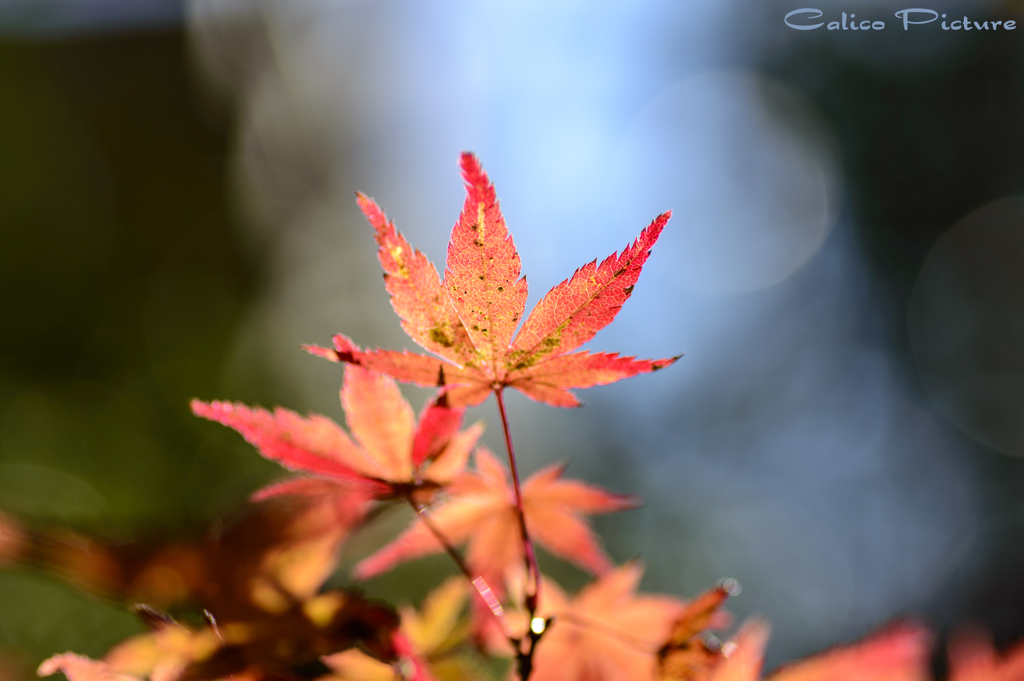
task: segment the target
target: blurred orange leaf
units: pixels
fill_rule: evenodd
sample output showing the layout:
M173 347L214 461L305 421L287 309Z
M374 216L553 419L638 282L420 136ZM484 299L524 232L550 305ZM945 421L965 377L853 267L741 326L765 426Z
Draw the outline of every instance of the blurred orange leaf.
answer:
M570 599L551 582L545 581L541 594L540 615L554 619L537 645L531 681L628 681L658 678L657 650L661 642L667 639L673 624L682 612L684 604L673 597L636 594L643 570L638 563L632 562L606 573Z

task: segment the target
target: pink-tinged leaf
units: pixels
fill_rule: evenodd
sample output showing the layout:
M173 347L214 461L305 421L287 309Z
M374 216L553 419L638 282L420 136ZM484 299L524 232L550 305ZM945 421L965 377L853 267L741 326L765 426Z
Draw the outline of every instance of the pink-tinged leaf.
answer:
M931 642L931 635L923 626L907 623L899 623L874 634L861 641L845 646L839 646L809 658L785 666L768 676L773 681L928 681L930 675L928 671Z
M389 480L406 480L412 477L412 464L410 456L415 430L415 419L412 409L401 393L396 383L389 377L372 373L356 365L350 365L346 368L341 396L341 400L349 427L353 435L369 454L371 459L377 466L376 475Z
M467 194L462 213L452 232L448 250L444 286L484 364L485 370L492 379L500 377L499 367L508 351L513 332L521 320L527 295L526 279L520 279L521 263L499 207L493 186L474 155L463 152L461 163Z
M554 287L533 309L512 346L511 363L533 363L545 357L564 354L579 347L612 321L630 295L653 246L660 235L671 214L665 213L657 217L620 255L612 254L599 265L594 261L578 269L571 278Z
M441 398L431 401L421 415L416 431L412 452L412 465L417 468L427 461L432 460L439 456L451 440L459 431L465 409L460 407L449 407L446 398L442 393Z
M355 481L364 481L366 475L377 475L376 467L337 424L325 417L317 415L304 418L286 409L278 408L272 413L260 408L250 408L240 403L218 402L205 403L194 399L191 404L192 411L198 416L221 423L236 430L265 457L293 470L300 470Z
M357 194L357 202L367 219L374 228L379 260L385 272L385 286L391 297L392 306L402 321L402 327L415 341L427 350L460 365L473 360L476 352L456 311L449 299L434 267L419 250L414 250L374 202L363 194Z

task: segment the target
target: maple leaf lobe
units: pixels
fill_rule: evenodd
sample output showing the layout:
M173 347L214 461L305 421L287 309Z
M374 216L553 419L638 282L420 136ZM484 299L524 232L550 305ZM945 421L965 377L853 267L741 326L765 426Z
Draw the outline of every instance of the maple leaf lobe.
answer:
M357 203L374 230L375 239L378 245L378 259L384 271L385 287L390 296L392 306L398 316L406 333L425 349L458 364L470 363L475 353L456 312L445 291L434 267L422 252L413 248L374 201L362 193L357 193Z
M493 185L473 154L467 152L462 154L460 161L467 194L461 215L453 228L448 249L444 285L474 346L480 355L492 379L499 376L498 366L506 353L516 326L524 311L527 289L526 279L521 277L521 261L500 209Z
M596 259L577 269L571 277L552 288L532 311L514 341L513 350L519 363L529 357L534 363L541 357L568 353L582 345L613 320L626 300L630 296L653 247L671 216L671 211L660 215L631 243L619 254L613 253L598 265Z

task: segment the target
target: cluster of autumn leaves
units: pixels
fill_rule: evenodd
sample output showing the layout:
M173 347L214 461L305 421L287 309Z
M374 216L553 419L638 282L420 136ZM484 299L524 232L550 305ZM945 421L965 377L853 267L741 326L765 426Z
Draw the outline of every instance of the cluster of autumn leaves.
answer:
M358 203L374 229L387 289L405 331L430 354L361 349L345 336L335 336L333 348L308 347L315 355L346 364L341 395L349 432L326 417L219 402L192 402L194 413L237 430L260 454L300 474L255 493L253 511L230 529L197 543L157 547L111 547L83 537L28 532L10 520L0 520L0 559L42 565L99 593L148 604L136 609L151 630L117 645L100 661L65 652L42 663L41 676L61 671L72 681L208 681L225 678L354 681L489 679L498 674L537 681L758 681L768 630L764 622L750 621L724 643L712 633L732 626L723 605L736 586L727 581L689 602L671 596L637 593L643 570L636 561L615 567L602 548L586 517L631 508L635 500L563 476L563 466L548 466L520 483L501 391L510 387L551 406L579 406L573 391L668 367L676 359L650 360L577 350L615 317L630 293L669 216L661 215L620 253L584 266L548 293L523 322L527 284L491 183L472 154L460 158L468 196L449 243L444 280L421 252L414 250L372 201L360 194ZM439 585L417 610L370 601L353 590L324 589L345 540L382 504L405 503L416 513L408 530L355 566L354 576L362 580L429 553L447 552L462 573ZM924 681L929 678L930 636L922 626L901 622L859 642L786 667L770 676L777 681ZM1024 681L1024 648L1001 658L976 634L951 644L952 681ZM464 410L494 394L500 411L509 465L478 443L482 425L463 426ZM595 575L595 580L571 596L537 570L535 544ZM435 388L436 393L417 417L395 381ZM179 623L162 612L188 602L206 613L204 622Z

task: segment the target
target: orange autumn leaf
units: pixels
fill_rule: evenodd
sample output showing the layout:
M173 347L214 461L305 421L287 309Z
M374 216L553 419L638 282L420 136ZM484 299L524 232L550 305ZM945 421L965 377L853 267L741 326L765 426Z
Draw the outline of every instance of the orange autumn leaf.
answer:
M446 483L463 469L473 446L483 429L478 424L460 433L463 409L449 407L443 394L425 409L418 422L393 379L351 365L346 372L340 396L352 437L331 419L318 415L304 417L280 407L273 412L236 403L192 401L192 409L195 414L234 428L264 456L290 469L306 472L335 482L338 490L377 499L405 495L421 489L434 489ZM322 484L293 479L256 494L259 499L279 494L312 492L323 488Z
M478 447L476 455L477 472L468 472L455 479L447 489L450 497L428 511L432 522L453 545L468 542L467 561L474 573L484 577L496 588L508 567L521 564L524 556L513 492L506 470L488 450ZM607 572L612 566L586 520L585 515L611 512L635 507L633 497L613 494L581 482L561 479L564 466L549 466L531 476L523 485L523 504L527 526L532 537L552 553L596 574ZM405 532L389 544L356 566L355 575L360 578L368 578L388 570L400 562L442 551L443 547L425 524L417 519Z
M1024 681L1024 644L1018 644L1005 655L1001 657L996 654L989 638L977 631L965 631L954 637L949 647L950 672L949 681Z
M422 252L413 249L373 201L360 193L357 202L376 232L379 259L385 272L385 284L404 329L421 347L443 359L411 353L382 350L362 350L344 335L334 336L334 349L309 347L309 351L332 360L347 362L423 386L446 385L451 405L481 404L492 391L513 387L535 400L566 408L581 404L570 390L601 385L666 367L678 359L640 360L611 353L572 352L612 321L630 294L653 247L671 214L661 214L622 252L580 267L571 278L554 287L535 307L516 336L512 337L524 314L528 286L521 276L520 257L505 224L493 185L473 154L463 153L460 166L468 193L459 219L452 231L443 282Z
M661 641L665 640L684 603L672 597L636 594L643 570L635 561L607 572L570 599L550 581L545 581L541 593L540 616L554 618L538 643L533 661L532 681L629 681L657 678L657 651Z

